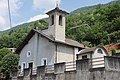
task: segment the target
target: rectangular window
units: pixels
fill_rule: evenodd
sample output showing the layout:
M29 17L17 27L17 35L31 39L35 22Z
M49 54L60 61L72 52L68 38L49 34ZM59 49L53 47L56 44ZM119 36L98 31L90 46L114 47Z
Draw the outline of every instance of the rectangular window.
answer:
M83 59L87 59L87 55L83 55L82 58Z
M45 66L46 64L47 66L47 58L42 58L41 61L41 65Z
M22 62L21 67L21 69L25 69L26 67L26 63L24 62Z
M33 62L29 63L28 64L28 68L33 68Z

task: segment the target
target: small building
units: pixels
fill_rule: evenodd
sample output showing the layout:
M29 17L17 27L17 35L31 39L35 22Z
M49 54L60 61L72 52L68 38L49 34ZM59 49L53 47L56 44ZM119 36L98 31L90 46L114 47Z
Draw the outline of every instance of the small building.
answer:
M120 56L120 43L114 43L116 44L111 44L107 46L106 45L106 49L110 55L111 54L113 56Z
M120 51L120 43L115 43L117 44L113 44L106 46L107 51L112 51L113 49L117 49L115 50L119 49Z
M91 68L104 67L104 56L109 56L109 55L106 49L102 46L96 46L98 47L88 48L84 49L78 52L77 57L78 61L80 59L89 59L90 61L90 65L93 67Z
M16 49L17 48L7 48L14 53Z
M75 61L76 59L76 55L80 49L81 50L84 49L84 45L79 43L79 42L69 39L66 39L65 36L65 15L69 14L68 13L62 10L60 10L57 6L56 8L46 13L49 15L49 24L48 29L44 30L37 30L35 29L31 30L25 39L16 50L15 52L20 55L19 65L22 71L25 68L30 68L30 67L34 68L38 66L51 65L52 65L56 63L65 62Z

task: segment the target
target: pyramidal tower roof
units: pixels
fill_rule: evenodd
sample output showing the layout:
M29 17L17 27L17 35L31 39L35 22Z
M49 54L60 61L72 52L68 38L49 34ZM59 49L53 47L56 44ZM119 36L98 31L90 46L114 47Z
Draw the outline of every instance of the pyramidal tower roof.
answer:
M56 8L47 12L46 14L48 14L48 15L54 12L57 12L65 14L69 14L69 13L58 8L60 7L56 6Z

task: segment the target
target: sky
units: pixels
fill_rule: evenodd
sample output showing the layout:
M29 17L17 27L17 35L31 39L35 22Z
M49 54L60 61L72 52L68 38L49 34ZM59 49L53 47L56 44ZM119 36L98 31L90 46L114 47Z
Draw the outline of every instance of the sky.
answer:
M87 6L91 6L97 4L104 4L109 2L113 0L10 0L8 1L10 1L10 7L11 15L12 23L12 27L16 26L17 25L33 21L48 17L48 15L44 14L48 11L56 7L56 2L58 1L58 2L60 9L64 10L68 12L70 12L78 8L84 7ZM8 0L4 0L0 0L0 31L2 31L10 28L9 23L8 8L8 4L7 2Z

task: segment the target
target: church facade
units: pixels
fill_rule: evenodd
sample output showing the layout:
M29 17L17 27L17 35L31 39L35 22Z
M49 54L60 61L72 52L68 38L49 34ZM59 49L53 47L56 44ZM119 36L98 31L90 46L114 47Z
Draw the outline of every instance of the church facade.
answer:
M75 61L76 59L76 55L78 52L80 50L85 48L84 45L83 45L76 41L70 39L66 39L65 36L65 17L68 13L62 10L60 10L57 6L56 8L46 13L49 15L49 24L48 29L44 30L41 31L36 29L32 29L24 40L21 44L16 50L15 52L19 54L20 58L19 63L19 67L20 65L21 69L33 67L33 68L39 66L47 65L51 65L56 63L65 62Z

